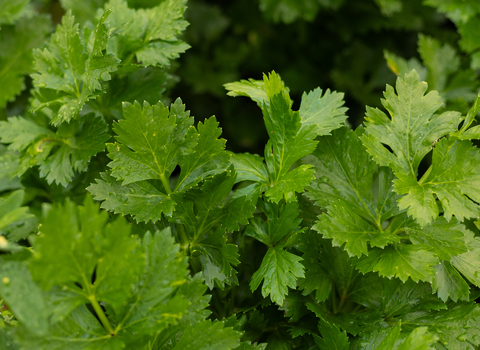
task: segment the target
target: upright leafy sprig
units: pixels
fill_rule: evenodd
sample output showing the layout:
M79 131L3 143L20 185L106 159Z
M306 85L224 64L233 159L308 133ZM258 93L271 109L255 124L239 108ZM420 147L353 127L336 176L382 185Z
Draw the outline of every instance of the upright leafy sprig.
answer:
M230 96L248 96L261 107L265 124L269 137L264 153L265 163L260 156L248 154L235 154L232 158L238 176L237 181L250 181L254 182L240 192L257 199L263 191L268 199L277 203L283 198L288 202L295 200L295 192L301 192L314 179L313 170L309 164L295 166L295 162L314 151L317 143L314 138L318 135L324 135L336 128L340 127L346 118L342 94L327 90L323 96L320 88L303 95L300 110L296 111L291 110L292 103L287 90L279 76L274 72L264 76L263 83L254 80L225 84Z
M176 224L177 240L188 253L193 255L203 268L208 286L213 287L215 281L223 286L225 282L236 283L235 272L231 266L239 263L236 246L226 243L225 232L237 229L239 223L247 224L246 220L255 210L254 204L244 198L228 199L236 178L235 172L226 169L230 166L230 156L225 150L225 140L219 138L221 131L214 116L193 126L194 120L179 99L168 108L160 102L152 107L146 101L142 107L138 102L132 104L124 103L124 119L114 123L117 143L107 145L108 155L112 160L109 164L111 172L102 174L102 178L87 189L99 200L103 200L102 207L117 213L132 215L139 222L156 222L165 218ZM177 166L180 170L178 176L171 176Z
M343 105L343 95L329 90L324 93L320 88L303 95L299 111L292 111L292 102L288 94L288 90L278 75L273 71L261 81L251 80L225 84L230 96L248 96L261 107L269 139L265 147L265 163L262 157L250 154L232 154L232 161L238 176L236 181L245 181L254 182L236 192L233 196L237 198L246 197L257 203L257 208L261 214L252 219L245 233L268 246L268 250L259 268L252 277L250 287L254 292L263 280L262 294L265 298L268 294L273 302L282 305L289 288L296 288L296 279L304 277L304 267L300 262L302 258L284 249L290 247L289 239L300 233L299 209L296 200L296 193L301 193L314 178L314 170L310 164L295 164L302 158L314 151L317 144L315 138L319 135L329 134L333 129L340 127L346 117Z
M441 203L445 218L449 221L454 214L461 222L465 218L476 217L478 212L476 202L480 201L479 185L480 155L470 141L461 141L454 138L445 138L448 134L456 131L462 118L459 112L445 112L439 115L433 113L441 106L441 100L436 90L424 95L428 84L420 81L417 73L413 71L403 77L398 77L396 86L397 94L391 86L387 86L383 103L390 115L391 119L378 109L368 108L366 130L368 134L361 138L368 151L379 165L390 167L397 178L394 182L394 190L402 197L398 199L399 209L405 209L419 224L424 226L434 221L439 215L439 203ZM433 148L432 165L421 179L417 179L420 162ZM390 147L391 151L385 147Z
M102 93L101 81L107 81L111 79L110 73L117 70L119 60L113 55L104 53L109 37L108 29L105 23L111 11L107 11L102 17L94 31L90 32L86 30L82 33L84 37L80 38L79 26L74 21L74 17L68 12L62 19L62 24L58 26L56 31L51 37L47 48L34 51L34 66L37 73L32 75L35 87L34 95L37 100L34 105L36 111L48 107L50 111L51 124L57 126L64 122L69 122L77 116L87 101L98 96ZM91 46L88 41L92 41Z

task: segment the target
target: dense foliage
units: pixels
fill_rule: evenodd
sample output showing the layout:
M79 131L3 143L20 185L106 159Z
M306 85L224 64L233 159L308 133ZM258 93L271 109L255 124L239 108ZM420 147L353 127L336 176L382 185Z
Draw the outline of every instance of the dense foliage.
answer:
M0 349L161 349L479 349L480 341L480 220L480 153L478 149L480 98L477 72L480 67L479 8L475 0L362 0L267 0L224 3L178 0L0 1L0 128ZM201 118L193 118L182 99L194 110L198 107ZM218 118L203 115L218 107ZM228 142L221 138L224 122Z

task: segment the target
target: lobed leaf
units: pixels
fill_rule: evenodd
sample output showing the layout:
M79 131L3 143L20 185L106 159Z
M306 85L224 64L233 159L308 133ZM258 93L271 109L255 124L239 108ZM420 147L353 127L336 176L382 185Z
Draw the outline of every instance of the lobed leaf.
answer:
M186 1L168 0L150 8L136 10L129 8L126 0L111 0L104 5L107 10L113 10L110 20L110 25L119 32L113 39L108 49L117 57L128 64L135 55L138 65L166 67L170 65L170 60L179 57L179 54L185 52L190 46L177 38L188 25L188 22L183 19Z
M291 111L292 102L288 94L288 90L278 75L274 72L264 76L263 83L252 79L233 83L225 84L229 96L247 96L256 102L262 109L265 124L269 137L265 150L265 164L262 158L248 154L238 154L233 156L232 160L238 173L238 181L250 180L255 182L235 195L238 196L245 195L257 199L263 191L269 199L277 203L283 198L287 201L294 201L296 192L302 192L307 185L314 179L310 163L294 167L295 162L314 151L317 143L314 139L317 135L324 135L341 126L346 117L343 105L343 94L328 91L322 96L323 91L319 89L303 95L300 111Z
M320 318L318 327L322 337L314 335L315 342L318 347L322 349L333 348L331 349L345 350L349 350L349 343L347 335L345 331L341 332L339 328L332 324Z
M88 114L81 120L77 120L68 125L61 125L55 133L25 118L13 117L1 122L2 132L0 136L1 142L10 143L9 149L21 151L20 163L13 175L21 176L31 167L38 165L40 169L40 176L46 178L48 183L55 183L67 186L77 172L82 172L86 171L91 158L105 149L105 143L110 137L107 133L107 125L103 119L92 114Z
M354 265L360 272L365 273L371 271L378 272L380 276L389 278L396 277L405 282L410 277L414 281L423 281L432 282L435 271L433 267L439 263L438 258L432 253L426 250L421 246L401 244L392 244L383 249L377 248L370 251L368 256L353 260Z
M34 67L37 73L32 74L33 82L35 88L34 95L37 101L34 101L35 112L47 107L53 111L53 117L50 122L56 126L75 119L87 101L97 97L100 93L95 90L101 90L100 81L105 81L110 79L109 73L117 70L118 60L109 54L105 55L102 53L107 44L107 28L104 22L111 12L107 11L98 23L94 36L94 42L92 51L87 50L87 44L80 39L79 28L70 12L62 17L62 24L58 26L56 31L49 40L48 47L42 50L34 49Z
M426 83L420 81L417 73L413 71L402 78L397 79L397 93L388 85L385 94L385 98L382 102L391 116L391 119L378 109L367 109L367 117L366 130L368 134L361 137L363 143L376 162L380 165L390 167L397 177L394 188L398 194L403 195L399 200L399 206L401 210L408 208L408 213L423 226L432 222L438 215L438 208L433 195L434 191L442 192L440 199L446 207L448 220L452 214L459 215L459 219L463 220L464 214L458 210L459 206L470 215L471 211L468 200L463 199L453 183L447 191L442 191L440 187L433 189L431 184L425 184L424 179L417 181L418 169L421 161L432 148L434 141L457 129L458 125L462 118L455 112L446 112L440 115L433 114L441 105L440 96L434 91L424 95L427 88ZM448 150L436 145L434 153L433 167L441 166L439 156ZM442 177L439 172L433 172L425 175L433 180L437 176ZM454 198L458 204L453 209L447 202ZM446 175L446 179L451 180L450 174L458 175L456 169L452 169L451 173ZM440 143L449 142L441 139ZM391 148L392 153L385 147Z
M25 238L32 230L37 220L29 211L29 207L22 206L24 200L25 194L24 190L16 190L5 196L0 198L0 233L5 240L5 236L9 240L15 242ZM0 246L3 250L10 243L4 241Z
M323 95L322 88L317 88L308 93L303 93L299 112L302 123L302 125L315 125L317 136L329 135L331 131L337 129L343 125L347 117L345 113L349 109L344 106L344 94L335 91L331 92L328 88Z
M200 182L211 176L224 172L229 167L229 156L224 150L225 140L217 138L221 132L214 117L198 124L197 128L193 127L193 120L179 98L169 109L160 102L152 107L146 101L143 107L137 102L133 105L124 103L124 119L114 124L114 130L117 134L117 143L107 145L108 155L112 160L108 166L112 168L111 175L103 175L103 180L97 180L97 184L93 184L87 189L99 200L105 200L101 207L120 213L133 215L137 221L158 221L162 215L172 216L179 196L194 187ZM180 174L173 189L171 178L173 172L177 166L180 167ZM144 206L145 200L149 202L151 206Z
M305 277L303 265L300 263L303 259L289 252L284 250L280 246L269 248L264 258L260 267L253 275L250 284L251 291L255 291L263 280L262 293L263 297L270 296L271 300L279 305L283 305L284 298L288 292L288 288L296 288L296 279Z
M32 17L26 16L17 21L14 26L2 26L0 37L0 66L2 69L0 72L0 86L8 87L0 90L0 108L4 108L9 101L11 101L26 88L25 81L25 75L32 73L33 65L32 49L40 47L44 45L44 41L49 33L51 24L50 19L46 16L37 14ZM29 3L29 0L25 1L3 1L3 6L12 6L20 9L22 3ZM0 23L5 21L4 15L14 15L0 5Z
M438 337L437 345L454 349L475 349L480 343L480 326L479 328L480 311L479 306L471 303L462 303L452 307L447 310L442 310L435 312L428 313L424 312L415 312L405 315L402 319L402 323L405 325L405 329L411 329L414 327L423 327L427 326L430 333Z
M192 350L198 350L202 349L209 350L223 349L228 350L236 348L239 344L240 337L240 333L235 331L231 328L224 328L222 322L211 323L210 321L206 320L195 325L189 331L184 333L173 349L174 350L181 350L185 349ZM213 344L212 339L217 339Z

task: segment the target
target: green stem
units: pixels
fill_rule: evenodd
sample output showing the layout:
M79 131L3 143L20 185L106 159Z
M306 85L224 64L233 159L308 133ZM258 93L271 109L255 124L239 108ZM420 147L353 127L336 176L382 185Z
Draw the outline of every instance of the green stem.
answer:
M114 335L114 332L112 327L102 308L99 304L95 297L95 295L90 295L89 298L90 301L102 324L103 326L107 331L110 335Z
M176 225L176 231L178 234L178 240L182 249L185 250L188 248L189 244L189 240L185 230L184 226L180 224L181 225Z
M170 195L172 192L169 181L168 181L163 173L160 176L161 181L168 195Z

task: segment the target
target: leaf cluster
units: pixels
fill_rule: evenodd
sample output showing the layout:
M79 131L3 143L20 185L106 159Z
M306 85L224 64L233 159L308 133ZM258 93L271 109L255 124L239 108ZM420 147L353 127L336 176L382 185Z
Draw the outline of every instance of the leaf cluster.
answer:
M477 349L480 345L480 242L478 217L480 198L480 154L475 142L480 136L475 120L480 108L480 97L473 74L475 54L470 68L463 67L454 48L422 34L417 42L422 61L405 59L385 50L386 63L397 76L395 86L387 85L380 107L367 107L363 124L353 129L348 122L343 93L319 87L303 94L297 107L283 79L273 70L262 78L225 83L228 96L251 99L260 109L268 138L262 154L229 152L216 116L197 122L180 98L171 101L164 93L174 78L172 61L190 46L179 38L186 26L184 0L168 0L135 6L123 0L98 1L81 8L70 0L60 1L67 11L51 36L47 16L32 17L35 11L28 1L0 4L3 44L22 59L0 56L0 63L12 69L0 76L13 90L0 94L0 107L23 90L26 73L31 81L27 110L0 122L0 347L7 349L147 349L152 350L215 349ZM339 8L343 1L314 2L259 1L267 17L288 23L300 18L310 19L322 7ZM425 1L450 15L456 23L466 23L477 14L465 3L453 12L452 1ZM376 1L377 6L388 16L403 11L401 1ZM28 39L13 45L13 37L23 38L37 24L40 29Z

